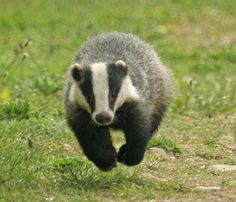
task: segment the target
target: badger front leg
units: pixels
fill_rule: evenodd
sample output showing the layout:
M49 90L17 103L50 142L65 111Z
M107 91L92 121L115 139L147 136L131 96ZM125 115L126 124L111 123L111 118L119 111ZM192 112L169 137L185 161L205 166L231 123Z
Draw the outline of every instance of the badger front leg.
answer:
M75 116L68 119L68 122L79 142L85 155L86 155L88 159L92 161L98 168L104 171L106 171L110 170L114 167L116 166L116 153L115 149L112 144L108 127L100 127L93 125L95 124L90 124L91 122L89 115L85 112L74 114Z
M109 129L106 127L95 127L97 128L90 129L86 131L83 132L86 132L82 135L78 137L78 139L83 150L83 151L88 158L90 160L99 168L104 171L110 170L114 167L116 166L116 153L115 149L112 145L111 139L110 138Z
M119 117L121 120L122 126L121 126L124 132L126 141L126 144L122 145L120 149L119 150L117 157L118 161L127 165L130 166L139 164L143 159L146 148L148 141L151 137L150 128L150 121L148 117L147 113L145 109L142 105L136 103L136 104L131 103L123 106L119 112Z

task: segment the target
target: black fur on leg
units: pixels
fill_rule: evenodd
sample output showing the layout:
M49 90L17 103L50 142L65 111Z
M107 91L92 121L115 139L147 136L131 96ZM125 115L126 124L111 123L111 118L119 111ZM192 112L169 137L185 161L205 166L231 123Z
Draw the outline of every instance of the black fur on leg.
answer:
M162 120L164 116L167 109L166 105L160 105L162 106L158 106L156 112L153 113L151 117L151 129L150 131L152 135L158 130Z
M81 146L85 155L100 169L104 171L106 171L110 170L114 167L116 166L116 153L115 149L112 144L108 127L99 127L95 125L92 121L90 116L85 110L78 108L79 109L72 111L74 112L69 114L72 116L73 114L73 117L68 117L67 118L69 125L73 131Z
M122 145L120 149L117 156L118 161L130 166L139 164L143 159L146 147L149 139L150 139L151 135L150 130L149 119L146 115L145 107L141 104L136 102L137 103L131 102L127 102L117 111L116 115L118 120L118 124L115 126L117 126L124 131L126 140L126 144Z

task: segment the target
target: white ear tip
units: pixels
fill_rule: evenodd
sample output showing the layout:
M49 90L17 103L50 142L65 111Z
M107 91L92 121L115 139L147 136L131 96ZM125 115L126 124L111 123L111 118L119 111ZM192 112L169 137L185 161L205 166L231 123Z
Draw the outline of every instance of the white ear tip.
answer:
M126 67L126 63L122 60L117 60L119 61L116 61L115 65L117 66Z
M77 63L75 63L71 65L72 68L76 68L81 69L81 65Z

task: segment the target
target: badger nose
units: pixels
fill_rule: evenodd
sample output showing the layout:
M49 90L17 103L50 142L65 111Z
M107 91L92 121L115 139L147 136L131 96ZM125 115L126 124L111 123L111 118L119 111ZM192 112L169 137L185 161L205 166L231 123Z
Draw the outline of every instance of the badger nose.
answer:
M95 116L95 119L99 124L104 125L110 123L112 119L112 116L107 112L101 112Z

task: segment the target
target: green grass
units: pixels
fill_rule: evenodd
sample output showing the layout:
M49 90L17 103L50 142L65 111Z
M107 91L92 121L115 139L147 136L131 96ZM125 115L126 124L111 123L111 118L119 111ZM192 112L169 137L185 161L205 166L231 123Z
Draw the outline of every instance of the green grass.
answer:
M215 201L220 198L224 201L236 200L236 172L214 172L209 167L215 164L236 164L235 152L236 138L236 20L235 12L236 6L233 0L216 1L212 0L186 0L180 1L170 0L130 1L132 0L99 1L71 0L53 1L28 0L24 1L16 0L12 1L0 0L0 166L0 201L161 201L165 200L184 201L199 199L203 201ZM99 33L110 31L132 32L152 45L158 52L165 64L172 70L175 80L176 96L159 132L150 143L149 147L160 147L167 151L170 158L161 158L153 151L148 151L143 162L138 166L129 168L119 164L117 168L107 173L102 172L86 159L72 133L65 123L63 105L63 93L67 69L76 51L86 39ZM111 132L117 148L124 140L121 132ZM217 186L222 189L218 191L200 191L195 188L200 186Z
M171 152L179 154L182 153L181 149L178 147L176 145L172 140L165 137L158 137L160 138L155 138L150 141L149 143L149 147L153 147L162 148L168 152Z

